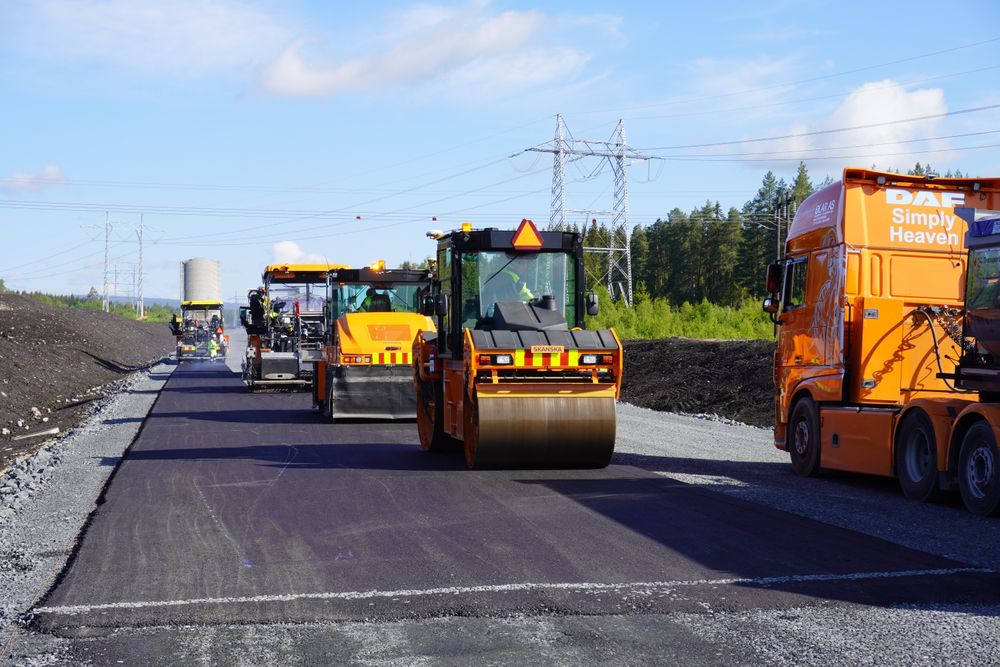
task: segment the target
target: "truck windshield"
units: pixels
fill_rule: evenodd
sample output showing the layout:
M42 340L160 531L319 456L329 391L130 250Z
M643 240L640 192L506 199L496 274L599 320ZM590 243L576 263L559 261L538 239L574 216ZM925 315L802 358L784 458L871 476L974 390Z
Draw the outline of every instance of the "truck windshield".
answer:
M561 252L536 252L526 253L495 251L467 252L462 255L462 318L464 327L473 327L481 320L491 316L495 303L502 301L515 301L532 302L546 295L554 296L557 309L563 312L568 323L575 323L575 274L572 254Z
M268 293L272 307L281 304L281 308L275 308L276 312L285 313L293 313L297 302L300 313L313 312L318 313L322 312L325 292L325 283L318 282L314 283L271 283L268 288Z
M416 313L420 312L421 299L429 290L429 282L408 283L342 283L334 285L330 295L330 306L332 318L335 319L346 313L367 312L399 312Z

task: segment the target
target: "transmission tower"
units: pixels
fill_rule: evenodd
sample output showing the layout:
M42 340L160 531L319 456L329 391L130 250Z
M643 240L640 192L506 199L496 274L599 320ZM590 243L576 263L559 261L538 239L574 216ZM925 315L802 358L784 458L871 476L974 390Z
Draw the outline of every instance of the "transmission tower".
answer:
M143 261L144 249L144 227L143 214L140 214L140 222L136 231L139 245L137 287L136 312L137 318L141 320L145 318L144 302L143 297L143 275L144 265Z
M644 155L626 144L624 122L620 119L612 137L606 141L575 139L567 130L562 115L558 114L554 140L526 150L553 154L553 169L550 217L550 227L554 229L565 229L565 216L567 211L574 212L598 213L598 211L567 209L565 205L565 167L568 155L575 158L594 157L602 158L610 163L614 179L614 199L611 211L599 211L611 216L610 237L607 247L586 247L586 251L608 254L607 271L603 279L612 295L619 291L627 304L632 305L633 295L628 207L627 166L634 161L656 159Z
M104 229L104 266L103 279L102 302L102 311L109 312L110 260L109 256L110 240L112 225L108 211L106 214L105 225L84 225L83 228L88 229Z

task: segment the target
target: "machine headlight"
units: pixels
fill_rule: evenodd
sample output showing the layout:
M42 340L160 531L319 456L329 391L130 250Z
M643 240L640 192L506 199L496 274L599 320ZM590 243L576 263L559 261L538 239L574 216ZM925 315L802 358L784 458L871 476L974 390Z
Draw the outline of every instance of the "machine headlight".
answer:
M594 354L585 354L580 356L581 364L589 365L593 365L598 363L598 355Z
M509 354L499 354L494 356L494 363L498 365L511 365L513 362L513 356Z

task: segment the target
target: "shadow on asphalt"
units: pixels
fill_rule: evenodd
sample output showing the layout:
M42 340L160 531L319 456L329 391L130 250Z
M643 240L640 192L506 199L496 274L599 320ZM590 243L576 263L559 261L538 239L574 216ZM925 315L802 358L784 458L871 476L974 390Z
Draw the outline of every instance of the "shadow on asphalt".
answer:
M645 470L667 472L673 474L687 474L735 480L739 486L750 487L758 486L763 478L779 479L784 486L791 490L798 488L813 492L822 485L862 490L867 493L876 493L880 495L897 497L901 495L897 481L892 478L837 471L822 471L819 477L806 479L796 476L787 462L754 462L617 453L613 457L613 464L634 466ZM962 506L960 497L956 494L946 494L934 503L958 508ZM712 481L711 486L720 490L726 487L737 485L720 480Z
M857 573L896 573L969 567L963 563L903 546L882 539L666 478L633 478L518 480L524 485L543 486L678 553L720 573L721 577L758 581L735 581L736 585L748 588L779 590L802 595L877 606L917 603L995 603L1000 584L1000 572L963 572L901 576L858 577Z

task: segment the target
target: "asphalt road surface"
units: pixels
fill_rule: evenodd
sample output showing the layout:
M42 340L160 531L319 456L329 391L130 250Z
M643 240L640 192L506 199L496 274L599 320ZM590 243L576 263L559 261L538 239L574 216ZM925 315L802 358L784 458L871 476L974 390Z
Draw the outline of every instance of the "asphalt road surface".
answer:
M856 654L875 664L983 664L995 659L1000 576L983 563L836 524L666 473L654 457L620 455L607 470L468 471L459 453L427 454L418 449L415 424L382 422L329 423L312 411L305 393L248 394L236 375L220 363L179 366L159 397L132 448L118 466L65 572L34 610L30 623L39 647L56 645L60 662L100 664L319 664L654 663L669 664L840 663ZM791 625L786 646L768 630L776 624ZM924 645L893 646L908 631ZM861 494L887 494L883 486L862 484ZM994 535L995 521L973 518ZM832 481L848 494L857 484ZM858 639L879 627L886 635ZM969 520L954 506L942 510ZM31 654L32 639L18 649Z

